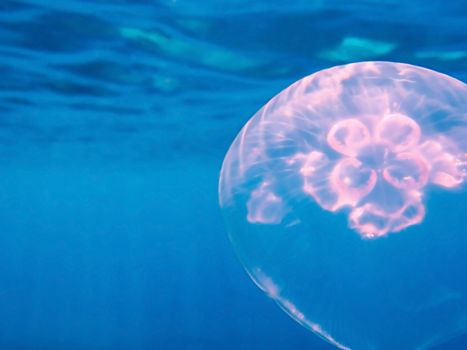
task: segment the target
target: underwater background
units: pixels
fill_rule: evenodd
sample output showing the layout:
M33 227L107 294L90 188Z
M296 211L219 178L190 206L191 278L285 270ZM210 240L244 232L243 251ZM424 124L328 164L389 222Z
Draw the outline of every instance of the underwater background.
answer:
M269 99L296 80L324 68L355 61L380 60L404 62L426 67L467 82L467 1L376 0L358 1L230 1L56 0L0 1L0 349L325 349L334 348L293 321L251 282L231 248L217 203L217 181L223 157L240 128ZM435 349L467 349L467 336L463 336Z

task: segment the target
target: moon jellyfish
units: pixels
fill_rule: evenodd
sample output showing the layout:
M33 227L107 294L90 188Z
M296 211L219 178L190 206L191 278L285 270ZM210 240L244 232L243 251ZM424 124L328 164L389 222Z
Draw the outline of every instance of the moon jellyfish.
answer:
M463 82L430 70L406 64L385 62L363 62L326 69L304 78L283 91L271 100L248 121L231 146L224 160L219 185L219 198L231 241L241 261L254 282L286 312L299 323L341 349L427 349L467 330L467 150L467 87Z

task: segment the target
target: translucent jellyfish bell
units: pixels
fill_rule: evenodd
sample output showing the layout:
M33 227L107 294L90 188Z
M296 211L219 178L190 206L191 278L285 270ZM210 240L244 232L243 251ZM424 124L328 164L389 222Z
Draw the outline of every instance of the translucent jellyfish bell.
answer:
M220 202L227 224L230 238L242 262L253 280L294 319L341 349L424 349L467 331L467 191L467 86L458 80L430 70L405 64L384 62L364 62L327 69L304 78L277 95L249 120L229 149L222 168L219 189Z

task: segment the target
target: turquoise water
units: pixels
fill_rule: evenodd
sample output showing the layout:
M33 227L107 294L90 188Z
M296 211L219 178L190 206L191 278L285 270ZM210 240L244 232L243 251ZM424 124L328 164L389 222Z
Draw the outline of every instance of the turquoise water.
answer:
M253 285L236 258L228 240L217 202L217 183L222 159L241 127L271 97L301 77L327 67L361 60L384 60L411 63L451 75L467 82L467 7L464 1L297 1L286 5L283 1L252 2L241 0L225 2L205 1L38 1L1 1L0 6L0 278L0 349L333 349L289 318ZM467 341L462 337L436 349L465 349ZM451 209L439 204L440 214ZM455 210L464 210L463 202Z

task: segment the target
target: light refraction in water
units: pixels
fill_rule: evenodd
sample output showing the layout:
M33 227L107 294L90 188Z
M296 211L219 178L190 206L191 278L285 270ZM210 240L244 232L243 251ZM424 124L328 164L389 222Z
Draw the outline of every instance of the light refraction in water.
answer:
M467 264L464 254L466 245L465 218L454 211L447 215L448 224L436 215L436 207L464 201L467 197L464 190L467 174L467 88L464 83L434 71L406 64L385 62L362 62L323 70L300 80L269 101L244 127L228 151L221 172L219 195L231 239L242 261L253 280L296 320L341 348L364 349L410 349L427 347L467 329L467 283L461 271ZM448 279L442 275L455 273Z

